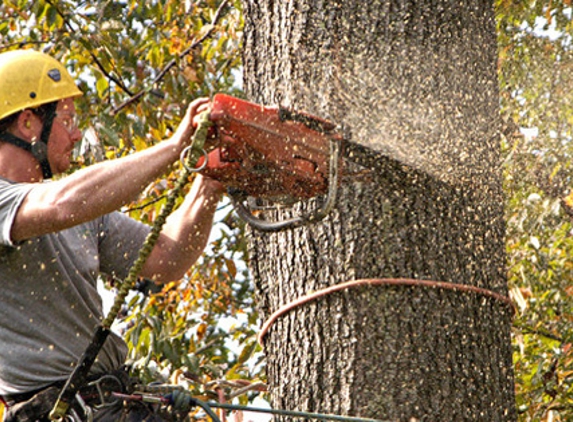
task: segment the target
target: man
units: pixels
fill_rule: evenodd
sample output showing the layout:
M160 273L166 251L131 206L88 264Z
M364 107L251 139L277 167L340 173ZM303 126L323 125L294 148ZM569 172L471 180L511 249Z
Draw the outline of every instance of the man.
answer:
M192 121L194 116L208 107L208 99L200 99L191 103L180 125L170 138L148 149L117 160L102 162L53 181L46 181L51 175L65 172L69 167L72 148L82 137L76 123L74 98L81 95L69 73L58 61L42 53L25 50L0 53L0 394L9 405L13 420L26 420L23 416L14 416L17 409L51 386L60 386L67 378L85 349L102 317L102 304L96 288L97 277L102 272L124 279L150 229L116 211L136 197L146 186L164 173L188 144L194 131ZM140 275L161 283L179 279L202 253L210 232L214 213L223 188L217 181L198 176L183 203L168 219ZM92 369L93 378L118 370L124 362L127 349L122 339L112 334L106 341ZM29 420L44 420L45 415L28 415Z

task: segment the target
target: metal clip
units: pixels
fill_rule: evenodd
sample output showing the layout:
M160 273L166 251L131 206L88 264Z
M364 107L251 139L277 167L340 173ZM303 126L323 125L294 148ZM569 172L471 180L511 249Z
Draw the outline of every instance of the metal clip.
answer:
M191 173L197 173L203 170L207 166L208 162L208 153L203 149L201 149L202 155L203 153L204 160L202 164L199 168L195 168L189 167L189 163L191 154L193 154L193 145L189 145L181 152L180 156L180 160L185 169Z
M138 391L134 392L134 396L139 396L141 401L149 403L160 404L161 404L165 403L165 399L163 397L143 392L136 392Z
M89 386L95 386L97 391L100 402L99 404L93 407L99 408L109 406L114 404L119 399L113 395L113 392L122 392L124 388L123 389L123 384L120 379L113 375L105 375L87 384ZM109 382L113 383L111 386Z
M75 398L82 410L85 416L85 422L93 422L94 418L93 415L93 411L91 407L86 404L80 393L76 393ZM84 419L80 418L76 411L72 408L69 413L71 413L67 417L71 417L72 420L82 422Z

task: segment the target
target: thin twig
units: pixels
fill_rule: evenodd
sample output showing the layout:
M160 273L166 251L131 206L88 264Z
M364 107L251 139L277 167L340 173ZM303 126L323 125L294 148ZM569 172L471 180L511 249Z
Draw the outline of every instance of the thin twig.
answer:
M129 88L125 85L121 79L117 78L111 74L111 73L106 70L97 57L92 51L89 51L89 54L100 70L106 77L116 84L124 91L129 95L133 95L133 94Z
M230 393L227 400L231 400L253 390L260 392L267 392L267 386L264 382L258 381Z
M227 6L228 2L229 1L225 0L221 4L217 10L211 24L211 28L200 38L194 41L189 47L179 54L178 58L180 59L186 56L194 49L202 43L209 37L211 36L215 29L215 27L222 14L223 9ZM149 89L144 89L138 92L112 110L111 115L113 116L126 107L131 104L137 101L150 90ZM155 85L162 80L169 70L176 66L177 62L177 59L172 59L159 73L152 82L151 86Z
M127 213L144 209L149 206L160 201L161 200L167 197L167 195L165 194L160 196L141 205L132 207L127 209L126 211Z
M514 322L514 327L515 327L529 334L531 334L545 337L545 338L559 342L564 344L565 339L559 335L551 333L549 330L542 328L534 328L523 323Z
M110 80L116 84L129 95L134 95L127 87L122 80L114 76L109 72L105 68L101 63L95 54L90 50L88 50L88 53L100 71ZM61 11L59 7L50 0L45 1L53 7L54 7L57 12L63 20L65 25L70 32L74 32L74 28L70 24L68 18L70 16Z
M21 48L27 45L40 45L45 44L48 42L46 41L18 41L20 42L15 42L8 44L0 45L0 51L8 50L12 48L13 47L17 46Z

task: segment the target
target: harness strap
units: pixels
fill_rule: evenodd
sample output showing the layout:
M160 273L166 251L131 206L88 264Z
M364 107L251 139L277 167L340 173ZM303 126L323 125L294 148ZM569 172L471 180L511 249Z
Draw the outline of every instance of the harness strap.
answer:
M129 377L127 370L123 368L103 375L90 376L86 384L79 389L74 399L74 409L69 409L79 415L93 412L92 408L110 407L118 402L117 394L130 394L136 382ZM65 382L60 381L41 389L30 392L0 397L1 403L5 403L6 412L5 419L0 419L6 422L18 421L19 422L45 420L57 399L60 391Z
M58 415L65 415L71 404L74 400L77 392L86 384L89 372L102 346L110 333L110 330L100 325L97 328L93 338L74 370L66 381L51 412L58 416L54 418L49 417L54 420L64 419Z

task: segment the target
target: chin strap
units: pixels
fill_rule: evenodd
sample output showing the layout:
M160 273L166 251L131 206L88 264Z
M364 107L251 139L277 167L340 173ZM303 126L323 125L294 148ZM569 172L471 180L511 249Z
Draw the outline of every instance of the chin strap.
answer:
M53 175L48 159L48 151L47 147L54 119L56 114L57 102L54 102L47 105L46 114L44 118L43 126L40 141L33 144L33 145L38 144L38 148L43 151L38 152L32 152L41 165L44 179L51 179ZM32 146L33 150L36 147Z
M41 140L30 143L8 132L0 133L0 141L6 142L22 149L33 155L40 165L44 179L50 179L53 175L48 159L48 148L47 146L55 114L57 103L48 104L47 111L45 118L40 139Z

